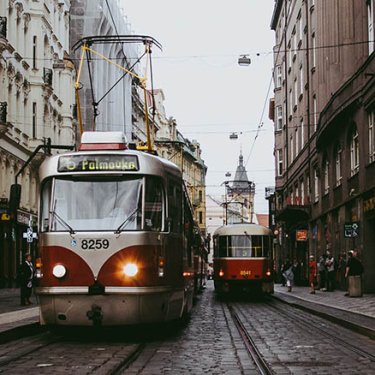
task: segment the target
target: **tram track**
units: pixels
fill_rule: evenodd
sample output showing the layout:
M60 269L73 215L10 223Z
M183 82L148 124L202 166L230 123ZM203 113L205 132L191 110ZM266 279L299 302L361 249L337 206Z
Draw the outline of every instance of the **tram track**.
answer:
M277 306L271 302L266 302L267 306L287 318L290 319L292 315L295 320L304 328L308 328L310 330L314 329L316 331L320 334L330 339L344 347L361 356L368 359L373 362L375 362L375 355L363 349L359 348L346 340L327 332L327 327L323 328L317 325L312 325L311 322L307 318L303 317L299 311L293 311L295 308L289 306L287 313L282 307Z
M227 307L229 311L235 325L241 337L247 351L252 359L258 370L260 374L265 375L271 375L275 373L268 364L257 347L254 341L244 326L240 318L234 309L232 305L228 304L227 303Z

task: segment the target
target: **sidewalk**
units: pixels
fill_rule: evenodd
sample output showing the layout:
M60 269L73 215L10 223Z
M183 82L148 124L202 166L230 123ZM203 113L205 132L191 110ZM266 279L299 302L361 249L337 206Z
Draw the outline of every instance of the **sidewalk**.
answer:
M39 326L39 309L35 295L32 295L31 300L33 303L32 305L22 306L20 304L20 288L7 288L5 289L0 289L0 343L4 342L11 338L13 339L24 335L28 332L34 331L37 326Z
M315 294L310 294L310 287L293 287L292 292L288 292L286 287L276 284L274 297L299 308L303 309L347 327L375 339L375 294L364 294L363 297L349 297L345 296L345 292L337 290L333 292L326 292L317 290Z

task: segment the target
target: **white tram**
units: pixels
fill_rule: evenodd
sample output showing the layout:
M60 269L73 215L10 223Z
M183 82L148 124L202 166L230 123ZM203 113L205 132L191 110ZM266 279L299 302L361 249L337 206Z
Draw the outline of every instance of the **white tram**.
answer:
M39 254L37 273L39 280L36 290L40 303L40 320L42 325L101 325L105 326L160 322L178 319L192 310L194 286L193 251L194 233L191 207L185 191L181 172L177 166L166 160L150 154L128 149L123 134L116 132L87 132L82 134L82 142L79 151L53 156L44 161L40 168Z

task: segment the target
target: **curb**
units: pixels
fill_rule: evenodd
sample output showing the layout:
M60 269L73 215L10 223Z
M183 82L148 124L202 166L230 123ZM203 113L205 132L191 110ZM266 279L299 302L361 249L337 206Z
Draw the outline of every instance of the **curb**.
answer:
M373 322L375 328L375 319L368 317L364 317L359 314L346 311L345 310L345 314L351 316L352 320L340 318L337 315L343 314L343 310L341 310L328 306L317 304L307 301L300 299L298 300L292 297L286 298L282 296L273 294L272 297L284 303L322 318L330 321L353 331L366 336L375 341L375 330L362 324L355 322L356 318L370 321L374 321ZM293 301L289 300L293 298ZM316 307L319 306L319 309Z
M5 327L3 331L0 332L0 344L9 343L7 342L13 341L25 337L31 336L42 332L44 329L38 322L32 321L30 322L26 322L22 325L14 326L8 329Z

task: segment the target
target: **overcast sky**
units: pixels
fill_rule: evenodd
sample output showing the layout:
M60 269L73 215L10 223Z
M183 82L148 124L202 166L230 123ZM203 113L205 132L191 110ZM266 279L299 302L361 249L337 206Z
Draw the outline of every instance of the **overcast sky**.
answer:
M202 149L202 157L208 168L206 179L207 188L206 193L220 200L224 193L223 182L232 178L237 167L241 148L249 180L256 184L255 207L256 213L268 213L268 205L264 197L264 187L274 185L273 128L272 122L268 118L268 102L273 95L272 72L272 52L274 33L269 29L275 0L235 0L231 1L217 0L120 0L132 29L135 34L148 35L154 37L163 47L163 52L153 51L153 65L154 87L162 89L165 95L165 108L167 116L173 116L177 121L178 129L187 139L199 141ZM243 54L248 54L251 59L251 65L246 67L238 66L238 57ZM238 133L238 140L232 140L228 137L233 131ZM232 177L225 177L226 172L231 172Z

